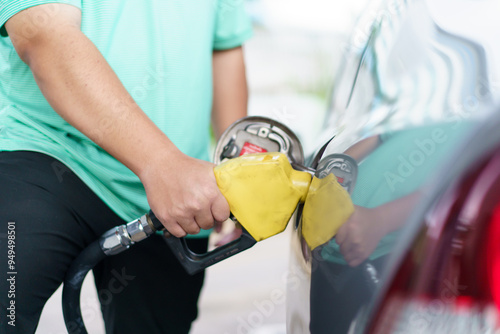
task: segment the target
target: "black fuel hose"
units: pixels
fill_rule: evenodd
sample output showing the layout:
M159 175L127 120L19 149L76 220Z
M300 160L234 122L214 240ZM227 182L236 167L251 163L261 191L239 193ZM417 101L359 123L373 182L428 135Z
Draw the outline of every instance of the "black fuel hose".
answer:
M136 220L123 225L117 226L104 233L100 238L89 245L78 255L69 268L66 274L64 282L62 299L64 320L69 334L87 334L80 308L80 295L83 282L88 272L94 268L98 263L106 257L118 254L126 250L132 245L145 239L154 234L158 230L163 229L161 223L155 218L153 213L150 210L149 214L144 215ZM153 222L149 216L154 217Z
M62 297L64 321L69 334L87 334L87 331L84 325L80 307L80 295L83 282L88 272L102 260L106 257L106 256L100 246L99 240L96 240L83 250L71 265L65 277Z
M70 267L65 277L62 298L64 320L69 334L87 334L80 308L80 296L82 284L87 273L103 259L108 256L116 255L126 250L132 245L145 239L165 228L151 210L149 213L125 225L116 226L105 233L97 240L90 244L75 260ZM178 238L171 236L164 240L189 274L193 274L253 246L257 242L244 229L241 237L208 253L198 254L191 251L183 238Z

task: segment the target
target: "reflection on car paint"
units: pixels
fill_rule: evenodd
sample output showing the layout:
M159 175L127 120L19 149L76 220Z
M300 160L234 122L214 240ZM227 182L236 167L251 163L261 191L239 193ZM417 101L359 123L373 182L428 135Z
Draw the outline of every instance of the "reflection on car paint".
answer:
M346 333L356 325L357 316L376 292L367 274L366 261L384 278L384 265L406 227L405 223L421 200L427 186L440 181L434 179L435 173L464 142L472 130L489 115L492 99L485 52L483 46L476 42L445 30L434 22L425 1L374 1L379 9L362 16L345 53L345 63L337 77L324 132L335 137L321 154L324 159L331 154L344 153L354 158L359 166L358 175L352 197L356 209L344 227L343 240L350 233L362 230L363 226L369 226L372 249L360 251L353 241L342 249L335 237L310 253L310 261L301 262L303 251L293 253L291 264L296 267L309 266L310 275L310 319L304 318L301 323L310 320L310 332L315 333ZM300 225L293 242L296 248L300 245ZM288 333L299 333L289 322ZM307 290L309 282L302 282L302 288ZM292 309L289 314L299 315ZM324 214L326 222L330 215ZM358 229L347 229L354 226Z

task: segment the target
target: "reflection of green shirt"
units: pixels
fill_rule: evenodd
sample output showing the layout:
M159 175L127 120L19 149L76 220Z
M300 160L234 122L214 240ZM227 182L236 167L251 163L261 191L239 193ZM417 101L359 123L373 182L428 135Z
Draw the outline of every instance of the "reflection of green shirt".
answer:
M59 2L74 5L82 9L82 31L97 47L111 66L135 101L185 154L208 161L209 125L212 97L212 53L214 49L227 49L239 46L251 35L250 23L243 9L243 1L223 0L127 0L0 0L0 34L7 35L3 25L10 17L21 10L39 4ZM137 176L62 119L48 104L38 88L29 69L17 55L8 37L0 37L0 151L25 150L47 153L65 163L110 207L123 219L129 221L145 213L149 209L144 190ZM48 11L32 26L36 33L37 25L50 18L52 12ZM64 171L55 165L55 171L64 179ZM113 120L103 120L108 126L113 127ZM30 33L30 27L25 28L26 33Z
M376 207L403 197L419 189L427 181L450 154L470 127L470 123L454 124L449 123L410 129L380 136L381 144L359 166L357 183L352 195L352 199L355 205L370 208ZM389 253L397 238L398 230L385 236L380 242L370 258L372 260ZM333 238L322 250L322 256L329 261L345 264L344 259L340 252L338 244Z

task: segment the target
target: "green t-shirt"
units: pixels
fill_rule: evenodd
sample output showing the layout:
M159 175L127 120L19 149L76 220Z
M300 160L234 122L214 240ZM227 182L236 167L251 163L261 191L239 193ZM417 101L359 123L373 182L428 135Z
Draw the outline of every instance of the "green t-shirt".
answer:
M108 206L127 222L147 212L149 208L144 189L137 176L61 118L49 105L36 84L29 68L18 56L5 30L4 24L12 16L23 9L44 3L67 3L82 9L82 31L98 48L133 98L144 111L183 153L196 158L208 160L209 126L212 101L212 51L238 47L252 34L250 22L243 9L243 1L239 0L131 0L127 1L119 0L0 0L0 72L0 151L25 150L43 152L61 161L77 174ZM34 22L34 29L50 18L52 13L48 11ZM54 165L54 172L64 181L64 169L59 165Z

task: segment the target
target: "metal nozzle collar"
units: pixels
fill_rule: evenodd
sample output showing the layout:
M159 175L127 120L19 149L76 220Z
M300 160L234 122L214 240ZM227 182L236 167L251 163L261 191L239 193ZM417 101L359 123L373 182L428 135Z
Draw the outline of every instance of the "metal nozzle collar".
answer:
M138 242L146 238L153 233L152 229L148 223L146 215L145 215L134 221L127 224L127 230L130 236L130 239L134 242Z

